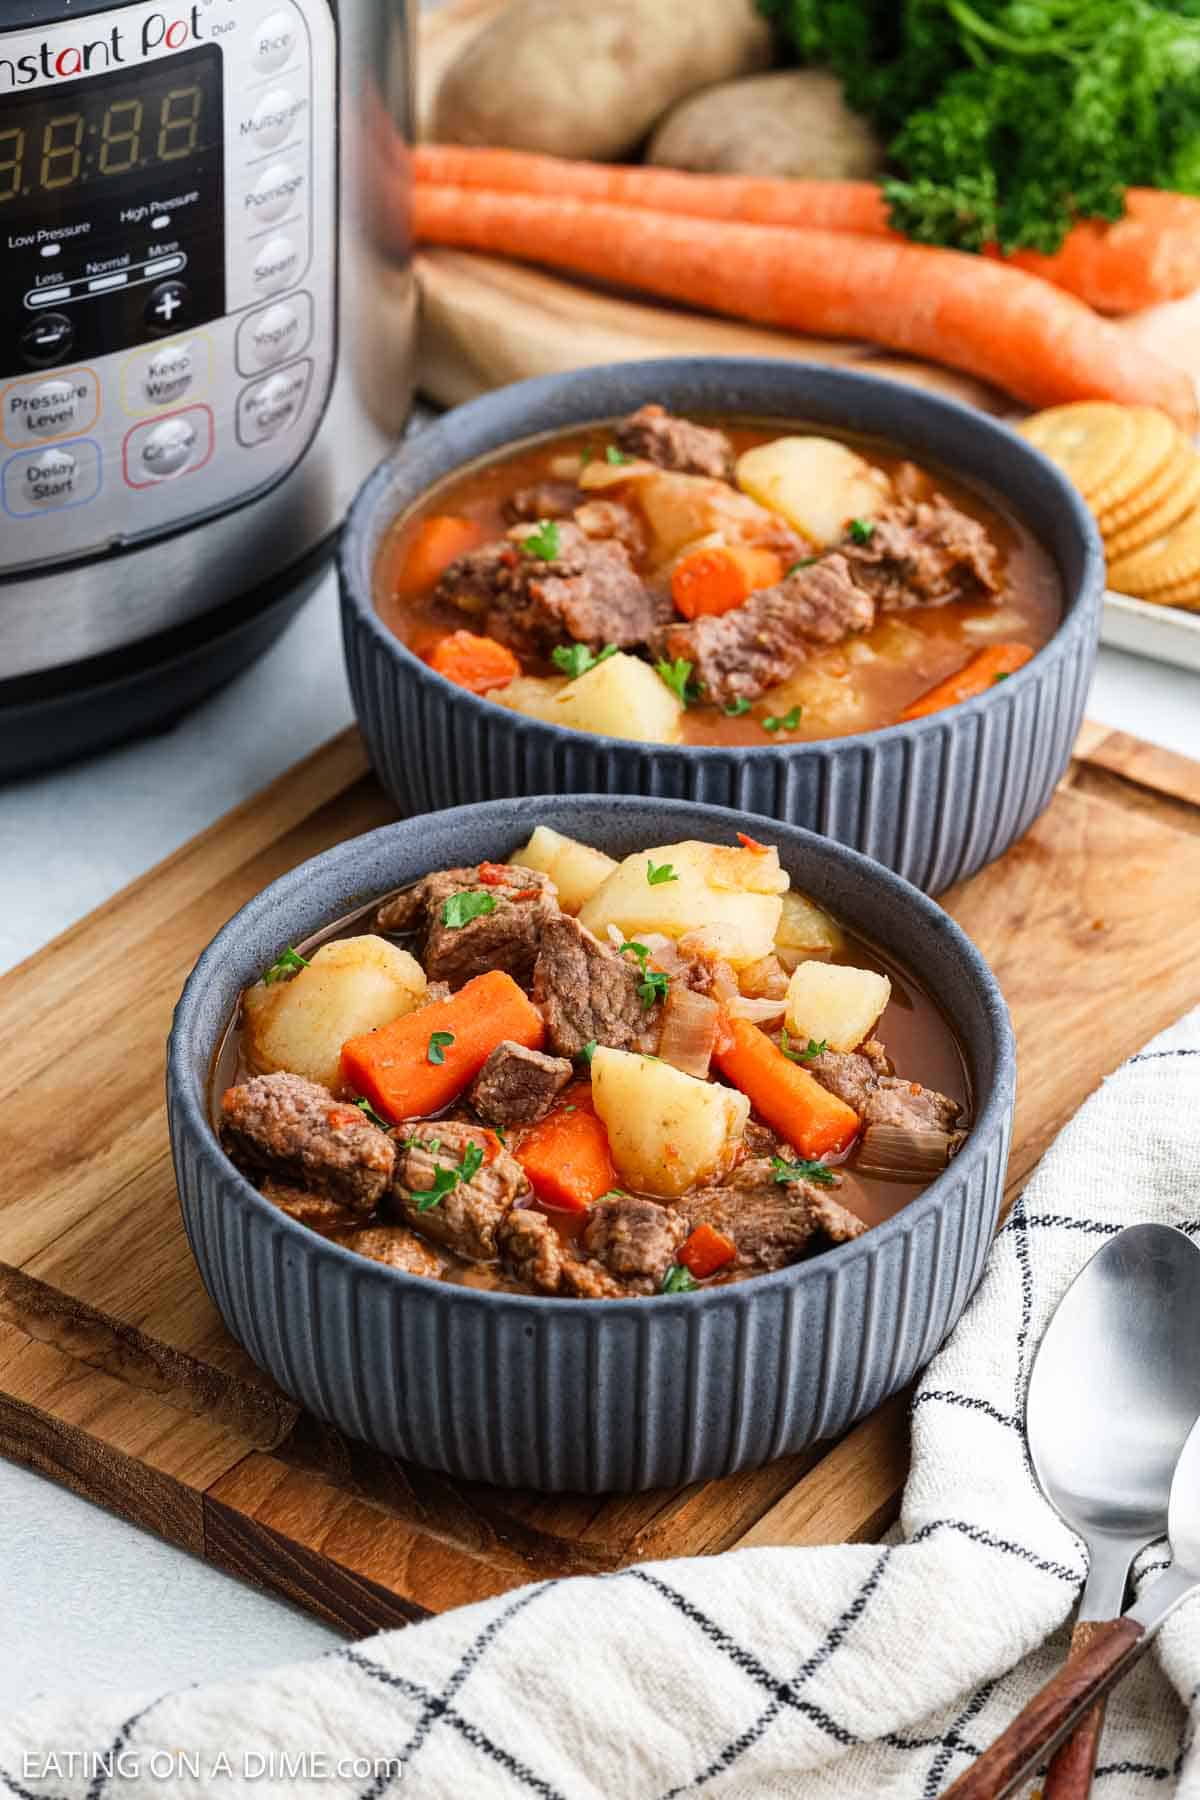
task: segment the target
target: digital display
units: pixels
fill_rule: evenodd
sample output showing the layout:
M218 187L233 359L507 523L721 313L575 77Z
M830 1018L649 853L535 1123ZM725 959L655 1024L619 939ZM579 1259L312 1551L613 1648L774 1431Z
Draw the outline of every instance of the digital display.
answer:
M17 368L101 356L222 315L225 304L223 65L219 45L206 45L144 65L5 96L0 107L0 255L6 276L0 286L0 376L15 366L5 347L17 345ZM153 270L169 261L178 288L155 311Z

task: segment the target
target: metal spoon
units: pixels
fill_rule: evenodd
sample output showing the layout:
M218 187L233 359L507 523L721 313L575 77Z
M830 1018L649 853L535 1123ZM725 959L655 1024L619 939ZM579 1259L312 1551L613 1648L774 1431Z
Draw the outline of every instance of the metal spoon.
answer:
M1079 1608L1067 1674L1122 1612L1130 1566L1137 1553L1167 1530L1172 1478L1190 1429L1200 1414L1200 1251L1181 1231L1149 1223L1128 1228L1107 1241L1073 1281L1048 1324L1031 1370L1026 1406L1026 1431L1035 1471L1044 1493L1063 1519L1088 1544L1089 1572ZM1055 1759L1044 1789L1045 1800L1086 1800L1104 1716L1099 1704Z
M1159 1628L1179 1605L1200 1592L1200 1421L1191 1430L1179 1460L1171 1490L1168 1526L1172 1561L1121 1618L1098 1627L1098 1635L1086 1651L1069 1661L964 1775L947 1790L944 1800L1001 1800L1035 1770L1045 1753L1054 1751L1081 1719L1142 1656Z

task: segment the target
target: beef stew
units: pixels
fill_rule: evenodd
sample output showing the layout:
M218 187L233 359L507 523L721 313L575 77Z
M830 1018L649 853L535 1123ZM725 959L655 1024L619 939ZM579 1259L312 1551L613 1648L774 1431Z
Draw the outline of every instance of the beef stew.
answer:
M954 1155L970 1126L971 1098L957 1041L929 995L794 889L773 848L744 837L737 846L691 841L650 848L621 861L542 826L507 861L439 871L361 910L298 949L290 947L246 990L213 1067L213 1117L227 1154L269 1201L300 1223L366 1257L429 1279L581 1299L650 1296L746 1279L853 1239L912 1200Z

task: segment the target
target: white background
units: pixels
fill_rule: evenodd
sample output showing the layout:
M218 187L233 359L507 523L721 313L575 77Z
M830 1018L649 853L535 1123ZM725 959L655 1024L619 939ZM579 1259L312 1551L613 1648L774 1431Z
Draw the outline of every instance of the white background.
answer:
M165 734L69 769L0 789L0 970L20 960L348 723L350 715L331 580L272 652L219 695ZM338 1641L325 1628L24 1470L0 1460L0 1704L6 1711L37 1696L96 1686L153 1692L318 1653ZM1200 755L1200 677L1112 651L1101 651L1089 716L1181 752Z

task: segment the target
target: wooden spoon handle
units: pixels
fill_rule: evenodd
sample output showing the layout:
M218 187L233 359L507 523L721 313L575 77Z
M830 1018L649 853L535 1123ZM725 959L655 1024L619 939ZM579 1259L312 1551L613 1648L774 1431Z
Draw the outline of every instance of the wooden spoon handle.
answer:
M1146 1642L1142 1625L1127 1617L1101 1626L1088 1649L1066 1663L1056 1676L1035 1696L1011 1725L947 1791L942 1800L998 1800L1037 1765L1042 1755L1055 1747L1087 1708L1107 1690L1140 1653Z
M1043 1789L1043 1800L1088 1800L1104 1721L1106 1702L1102 1698L1091 1709L1054 1754ZM1081 1620L1076 1624L1072 1635L1068 1665L1082 1656L1109 1626L1103 1622Z

